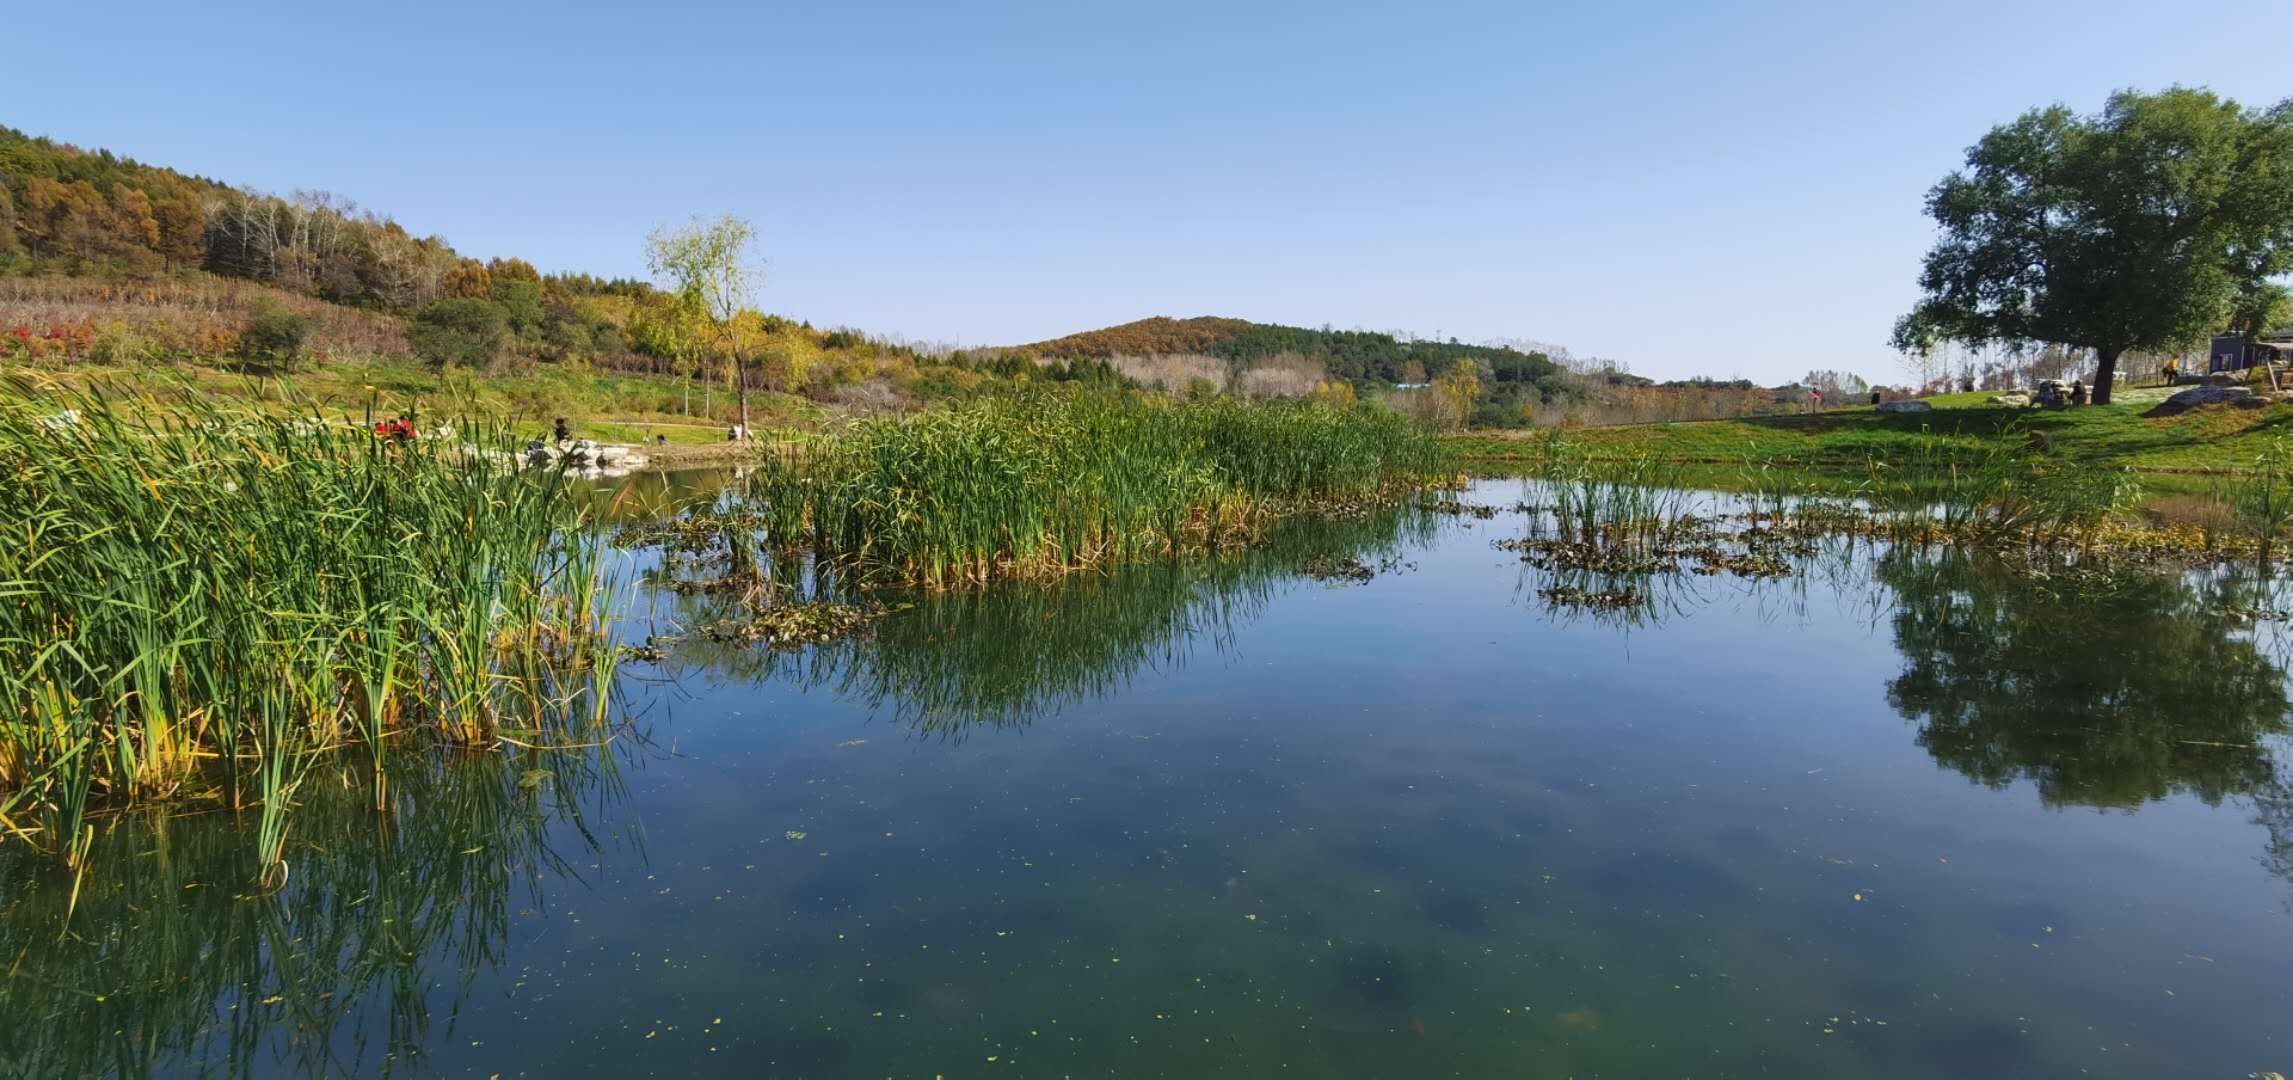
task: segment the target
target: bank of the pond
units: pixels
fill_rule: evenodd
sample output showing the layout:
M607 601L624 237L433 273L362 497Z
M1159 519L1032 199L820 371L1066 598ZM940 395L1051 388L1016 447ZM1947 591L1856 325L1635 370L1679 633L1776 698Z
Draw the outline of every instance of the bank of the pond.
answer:
M1728 466L1751 461L1786 461L1808 469L1853 470L1908 453L1928 453L1938 444L1966 454L1979 454L2001 445L2042 447L2047 453L2072 460L2130 466L2147 472L2230 473L2247 468L2269 438L2293 425L2293 405L2277 404L2254 408L2215 405L2168 417L2145 416L2153 403L2138 394L2112 405L2054 409L1991 407L1980 393L1934 397L1927 412L1883 413L1864 408L1795 415L1566 429L1567 439L1591 452L1608 456L1654 455L1676 463ZM1469 460L1531 462L1541 457L1546 432L1471 433L1450 440Z

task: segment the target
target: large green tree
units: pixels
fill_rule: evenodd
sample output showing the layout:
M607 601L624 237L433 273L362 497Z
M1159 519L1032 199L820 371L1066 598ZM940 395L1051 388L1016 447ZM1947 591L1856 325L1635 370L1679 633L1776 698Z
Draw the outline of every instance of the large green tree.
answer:
M1907 351L1924 351L1945 340L2018 349L2053 344L2092 350L2097 362L2094 401L2108 404L2118 356L2129 350L2171 351L2226 326L2234 300L2293 268L2293 100L2266 111L2249 110L2205 90L2176 88L2151 95L2126 90L2111 97L2100 115L2082 116L2061 105L2035 110L1986 134L1967 154L1966 168L1945 178L1928 194L1927 210L1943 234L1923 264L1920 303L1895 327L1895 345Z
M675 293L697 299L728 357L738 395L740 430L749 432L748 377L743 337L736 323L739 315L751 306L756 275L753 251L755 232L749 221L728 214L713 222L696 218L686 226L676 228L658 227L648 236L648 266L653 274L671 284Z

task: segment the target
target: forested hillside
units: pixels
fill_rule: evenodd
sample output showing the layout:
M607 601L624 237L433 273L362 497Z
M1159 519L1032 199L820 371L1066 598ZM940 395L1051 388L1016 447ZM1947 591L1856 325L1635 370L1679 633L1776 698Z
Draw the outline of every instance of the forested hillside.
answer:
M1446 427L1516 427L1528 424L1733 416L1798 404L1800 395L1704 380L1658 386L1609 364L1574 362L1561 350L1416 339L1383 332L1283 326L1230 318L1151 318L1019 347L936 351L745 308L722 319L706 315L694 297L666 292L646 282L542 271L520 258L474 259L345 198L310 191L277 196L0 126L0 359L95 372L175 364L270 375L341 363L402 365L412 372L483 371L502 380L531 376L561 387L587 378L588 391L526 396L521 412L609 413L602 397L643 397L623 416L728 420L718 403L739 378L749 391L778 396L777 420L841 411L881 412L1048 379L1140 386L1179 396L1377 398Z
M417 235L390 218L326 193L268 194L0 127L0 358L75 365L225 364L278 372L341 360L406 360L436 370L479 369L510 376L548 364L565 369L654 376L682 383L683 413L717 418L711 403L733 375L720 336L705 333L691 301L639 281L603 279L580 273L543 274L521 258L478 260L461 256L442 236ZM994 378L853 330L825 329L757 311L743 311L734 326L751 387L867 411L968 391Z

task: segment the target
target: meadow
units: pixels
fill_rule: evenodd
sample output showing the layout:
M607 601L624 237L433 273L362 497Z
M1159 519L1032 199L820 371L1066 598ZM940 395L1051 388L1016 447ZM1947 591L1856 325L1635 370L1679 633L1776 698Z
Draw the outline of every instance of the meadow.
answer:
M1988 393L1940 395L1926 399L1934 408L1924 413L1881 413L1867 407L1801 414L1674 423L1569 428L1569 440L1594 455L1620 458L1646 454L1683 464L1737 465L1748 460L1787 460L1802 468L1859 470L1868 462L1944 448L1976 460L2002 444L2016 450L2041 446L2048 455L2092 463L2130 466L2147 472L2226 473L2246 468L2271 435L2293 428L2293 407L2201 409L2166 418L2144 415L2167 395L2163 387L2124 390L2112 406L2062 409L2021 409L1986 405ZM1491 461L1535 461L1543 449L1540 434L1473 434L1454 438L1468 458Z

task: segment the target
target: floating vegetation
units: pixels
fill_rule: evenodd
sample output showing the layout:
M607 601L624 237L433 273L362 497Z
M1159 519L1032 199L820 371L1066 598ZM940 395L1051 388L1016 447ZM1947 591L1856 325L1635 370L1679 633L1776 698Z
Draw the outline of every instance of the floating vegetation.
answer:
M1538 596L1558 607L1610 610L1637 608L1645 604L1646 598L1639 590L1629 587L1595 590L1591 590L1570 586L1556 585L1540 590Z
M1499 512L1497 507L1481 504L1466 503L1452 499L1429 499L1422 503L1423 508L1431 512L1445 515L1469 517L1480 520L1490 520Z
M659 663L666 659L666 650L658 640L650 639L642 644L622 644L619 648L621 659L652 663Z
M776 648L788 648L834 641L858 633L885 611L881 606L819 601L776 604L703 624L692 631L699 636L721 643L758 644Z
M614 546L626 549L648 548L657 549L670 556L702 556L725 554L747 543L765 525L762 515L743 509L707 508L672 517L658 518L628 523L616 530L613 539Z
M1234 548L1260 542L1275 520L1299 513L1364 517L1414 489L1453 478L1453 451L1416 423L1377 405L1338 406L1316 403L1245 404L1226 399L1172 404L1133 395L1046 391L897 418L861 420L809 447L805 456L769 456L750 480L748 494L776 547L803 550L868 580L942 588L1005 578L1043 578L1125 562Z
M1344 583L1366 583L1375 577L1377 571L1357 558L1350 556L1318 556L1307 561L1300 569L1303 574L1318 581Z
M451 446L438 439L380 439L363 429L228 410L192 393L175 400L118 400L99 392L53 393L19 379L0 391L0 595L0 835L80 861L94 816L129 807L183 804L254 812L266 878L279 878L296 790L322 756L357 746L374 806L390 807L388 759L429 746L476 747L589 740L606 721L615 652L608 641L599 545L585 539L586 515L563 474L520 469L505 431ZM62 407L78 417L70 426L47 423Z

